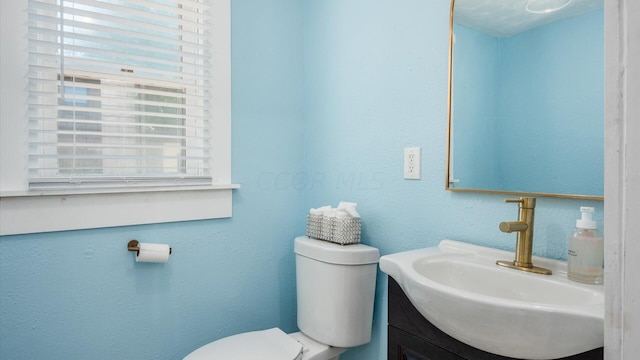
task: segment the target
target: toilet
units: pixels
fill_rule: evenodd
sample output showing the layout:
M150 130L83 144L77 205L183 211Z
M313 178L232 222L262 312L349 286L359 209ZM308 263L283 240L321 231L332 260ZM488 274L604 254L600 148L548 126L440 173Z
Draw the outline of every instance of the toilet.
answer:
M294 239L294 249L296 260L297 308L297 322L300 332L288 334L277 328L248 332L231 336L206 344L186 356L185 360L338 360L340 355L349 348L368 343L371 339L372 322L377 266L379 255L378 249L362 244L356 244L344 246L303 236Z

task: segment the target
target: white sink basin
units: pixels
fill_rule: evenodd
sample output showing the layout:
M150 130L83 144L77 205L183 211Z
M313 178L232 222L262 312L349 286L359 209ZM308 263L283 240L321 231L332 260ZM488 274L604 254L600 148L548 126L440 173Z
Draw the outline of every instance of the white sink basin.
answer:
M495 264L496 260L513 260L514 253L444 239L437 247L421 249L383 256L379 261L381 270L396 280L412 303L426 319L447 334L467 344L488 352L505 356L526 359L555 359L577 354L603 346L604 330L604 289L602 285L589 285L572 282L566 278L566 262L534 257L534 265L551 269L554 275L541 275L502 267Z

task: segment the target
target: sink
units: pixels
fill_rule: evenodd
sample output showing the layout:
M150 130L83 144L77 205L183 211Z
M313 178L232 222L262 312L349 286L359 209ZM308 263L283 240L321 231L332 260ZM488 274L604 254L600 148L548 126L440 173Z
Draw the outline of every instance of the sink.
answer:
M556 359L577 354L604 346L604 289L602 285L589 285L569 281L566 274L566 262L537 257L533 258L533 264L552 270L553 275L542 275L496 266L495 261L513 259L514 253L450 240L444 240L436 247L420 249L382 256L379 262L381 270L396 280L412 303L425 318L445 333L462 342L482 350L499 355L525 359Z

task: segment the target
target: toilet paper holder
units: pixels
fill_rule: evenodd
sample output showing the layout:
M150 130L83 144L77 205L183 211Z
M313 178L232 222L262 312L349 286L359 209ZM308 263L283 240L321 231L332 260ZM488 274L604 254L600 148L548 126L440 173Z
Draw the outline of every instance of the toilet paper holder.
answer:
M130 240L127 245L127 250L130 251L135 251L138 256L139 254L140 249L139 246L139 242L136 240ZM169 250L169 254L172 254L172 249L170 246Z

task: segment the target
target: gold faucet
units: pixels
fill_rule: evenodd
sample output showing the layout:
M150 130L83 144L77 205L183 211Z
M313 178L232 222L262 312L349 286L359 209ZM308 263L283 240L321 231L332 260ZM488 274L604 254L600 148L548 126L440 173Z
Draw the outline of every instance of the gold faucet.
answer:
M504 199L508 203L519 203L518 221L510 222L501 222L499 227L502 232L508 233L517 232L517 239L516 246L515 261L496 261L497 265L524 271L547 275L553 274L551 270L532 265L532 251L534 223L534 214L536 199L528 197L521 197L518 199Z

